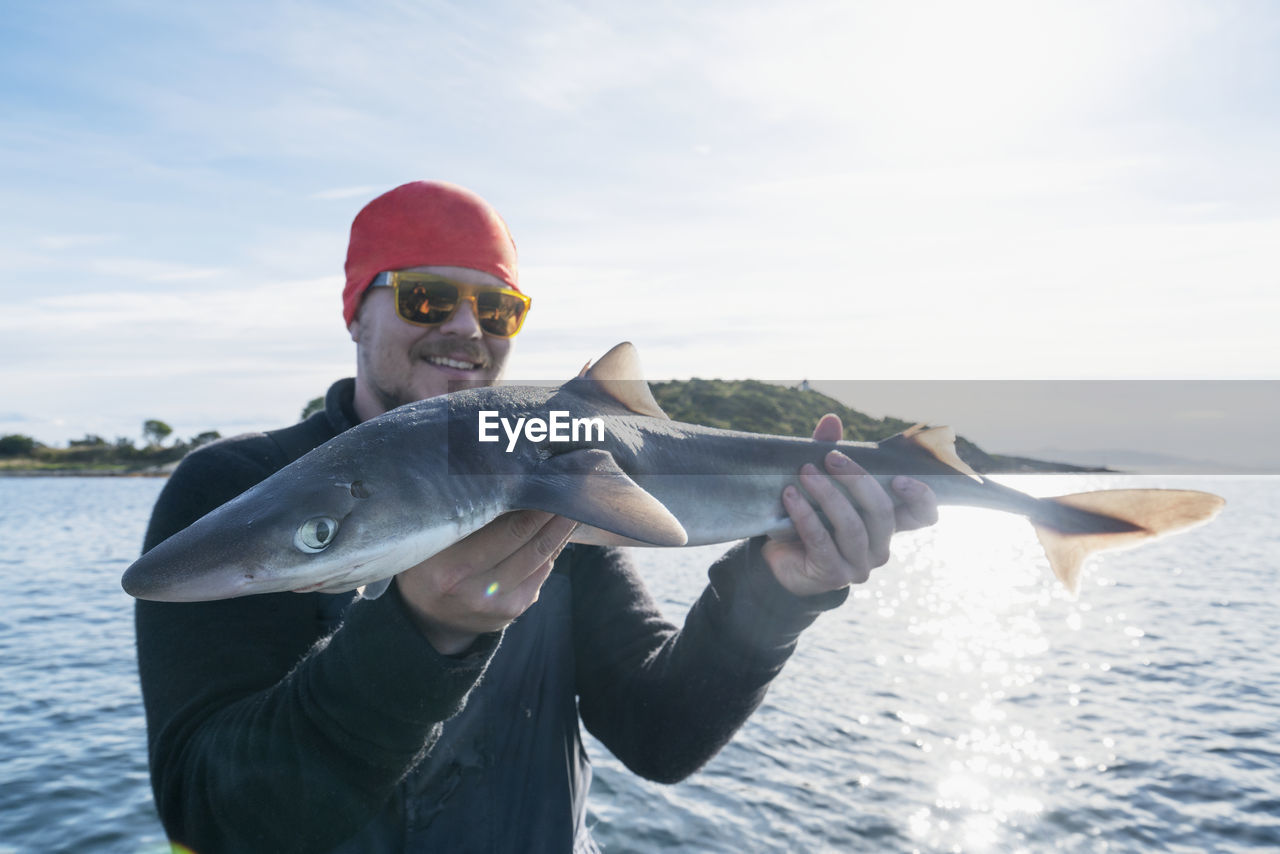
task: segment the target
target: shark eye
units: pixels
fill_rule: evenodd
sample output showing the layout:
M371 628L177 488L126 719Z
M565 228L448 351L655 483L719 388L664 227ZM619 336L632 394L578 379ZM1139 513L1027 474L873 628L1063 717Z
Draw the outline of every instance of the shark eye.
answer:
M309 519L302 523L295 534L294 543L299 550L308 553L317 553L325 549L333 540L337 532L338 522L330 517L318 516Z

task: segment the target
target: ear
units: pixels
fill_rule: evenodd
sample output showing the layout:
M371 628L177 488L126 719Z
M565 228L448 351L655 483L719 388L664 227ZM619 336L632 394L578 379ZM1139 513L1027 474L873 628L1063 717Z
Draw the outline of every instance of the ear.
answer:
M360 323L360 311L357 310L356 315L348 326L348 330L351 340L358 344L360 341L360 332L361 328Z

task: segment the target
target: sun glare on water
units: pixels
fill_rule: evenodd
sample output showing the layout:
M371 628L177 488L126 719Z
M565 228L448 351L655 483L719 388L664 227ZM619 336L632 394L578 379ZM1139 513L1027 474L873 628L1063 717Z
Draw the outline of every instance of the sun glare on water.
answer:
M924 772L934 777L935 803L915 810L907 824L915 841L934 850L1000 851L1008 829L1033 820L1047 808L1031 784L1062 758L1050 739L1051 721L1028 719L1015 698L1036 690L1051 643L1042 626L1046 611L1067 607L1070 597L1046 577L1048 566L1029 525L1019 517L966 508L946 508L938 526L900 539L894 551L904 570L896 617L916 639L912 679L929 684L936 714L943 708L951 723L931 727L928 710L899 712L904 727L912 728L918 749L929 757Z
M849 602L820 616L802 635L796 653L751 721L697 780L682 790L646 789L613 803L619 821L633 821L657 796L671 809L654 811L654 840L695 824L712 838L751 840L750 850L882 850L972 852L1104 849L1133 826L1162 839L1165 814L1134 793L1147 786L1166 797L1165 771L1176 767L1193 776L1206 766L1195 753L1203 727L1186 730L1192 753L1178 733L1206 709L1215 721L1229 713L1249 739L1270 730L1262 691L1240 674L1222 674L1201 643L1240 625L1227 600L1205 603L1205 582L1185 583L1185 566L1210 566L1209 582L1225 585L1234 564L1249 561L1230 551L1230 529L1219 523L1205 543L1192 536L1091 558L1078 597L1068 594L1053 576L1031 527L1022 517L984 510L944 507L938 525L894 537L892 560L850 591ZM706 566L719 554L708 550L635 550L636 563L677 621L704 590ZM998 477L1012 489L1043 496L1116 488L1171 486L1127 475L1071 475ZM1235 807L1236 794L1205 803L1217 835L1217 816ZM1240 766L1235 762L1215 786L1234 794ZM1177 633L1161 632L1159 615L1171 615ZM1206 679L1229 698L1200 695ZM1197 832L1189 819L1175 831L1181 839ZM1252 625L1240 636L1252 644L1258 628ZM803 827L804 844L784 844ZM1249 527L1273 516L1268 506ZM1253 787L1265 801L1268 783Z

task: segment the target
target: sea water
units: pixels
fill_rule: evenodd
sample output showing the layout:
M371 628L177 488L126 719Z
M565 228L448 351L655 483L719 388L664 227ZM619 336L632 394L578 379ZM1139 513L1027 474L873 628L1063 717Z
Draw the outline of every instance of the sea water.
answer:
M1213 524L1133 551L1105 554L1091 562L1078 598L1056 587L1026 522L1003 514L947 507L938 526L896 537L893 557L839 609L820 616L750 722L704 770L674 787L642 782L588 738L597 773L590 800L592 832L606 851L1113 851L1242 851L1280 848L1280 613L1275 575L1280 559L1280 478L1149 478L1075 475L1002 477L1012 486L1041 495L1121 486L1173 486L1218 492L1230 503ZM152 852L168 850L151 802L134 653L131 600L119 589L119 577L138 551L151 505L163 483L149 478L0 478L0 564L5 591L0 620L0 852ZM705 569L723 548L633 551L633 557L665 612L677 624L705 582Z

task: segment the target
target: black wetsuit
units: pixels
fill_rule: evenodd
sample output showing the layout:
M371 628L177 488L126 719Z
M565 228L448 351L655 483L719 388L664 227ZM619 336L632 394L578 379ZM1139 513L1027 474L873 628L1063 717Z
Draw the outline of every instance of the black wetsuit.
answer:
M285 593L195 604L136 603L139 667L147 717L152 783L159 814L170 837L198 852L329 851L567 852L596 850L584 825L590 768L580 741L579 720L635 773L657 781L679 781L710 760L755 708L815 615L844 601L844 590L807 600L791 596L776 582L751 541L734 549L711 568L709 585L679 630L664 620L622 551L572 545L561 555L536 604L503 632L482 636L460 656L440 656L414 627L395 585L377 600L359 600L353 594ZM190 454L172 475L153 510L145 550L354 424L351 379L332 386L323 411L290 428L215 442Z

